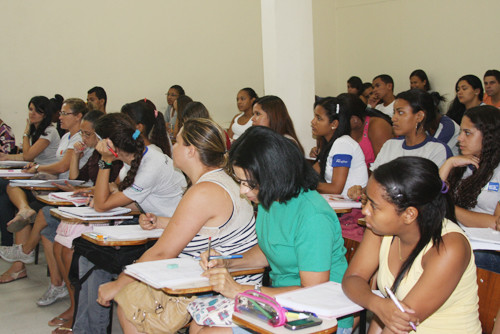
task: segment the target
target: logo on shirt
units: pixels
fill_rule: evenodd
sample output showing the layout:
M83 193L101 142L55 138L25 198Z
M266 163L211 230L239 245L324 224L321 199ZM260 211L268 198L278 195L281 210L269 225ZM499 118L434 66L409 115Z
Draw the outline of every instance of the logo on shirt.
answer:
M137 184L132 184L130 188L135 191L138 192L142 192L143 190L143 188L136 185Z
M498 192L499 190L499 183L497 182L489 182L487 188L488 191Z

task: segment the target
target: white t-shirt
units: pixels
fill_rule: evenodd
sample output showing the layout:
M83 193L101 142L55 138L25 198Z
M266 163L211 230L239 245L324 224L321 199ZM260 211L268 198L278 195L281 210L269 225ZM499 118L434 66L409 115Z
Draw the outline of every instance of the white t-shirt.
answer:
M45 130L45 135L42 134L38 139L44 139L49 141L49 145L36 157L35 156L34 162L40 165L46 165L54 163L58 161L58 158L56 157L56 153L58 150L60 139L59 134L57 130L53 125L49 125Z
M436 139L448 145L452 152L454 156L459 154L459 149L457 145L458 137L460 131L460 127L457 123L447 116L442 116L437 130L434 136Z
M233 140L235 140L240 136L249 128L252 126L252 122L250 118L248 121L248 122L243 125L241 125L237 122L240 117L244 115L244 113L242 113L235 118L231 130L232 128L233 134Z
M385 107L383 102L377 105L376 105L375 109L376 109L382 112L392 118L392 117L394 113L394 107L395 99L394 101L389 104L389 105L386 106Z
M74 144L82 141L81 134L79 130L78 132L71 136L69 132L68 132L61 137L59 145L56 153L57 161L61 160L64 155L68 149L74 149ZM92 154L94 150L93 148L85 148L84 153L79 162L79 169L83 167L86 163ZM69 169L65 172L59 174L58 179L69 179Z
M406 156L416 156L428 159L432 161L439 167L452 155L450 148L445 144L439 141L433 137L427 136L425 140L420 144L412 146L407 146L404 136L401 137L390 139L385 142L370 169L373 171L379 166L383 164L391 161L399 157Z
M489 181L483 188L480 193L478 197L476 206L470 210L479 213L484 213L488 214L493 215L496 208L497 204L500 200L500 165L494 170L492 178ZM462 178L463 180L473 174L471 168L467 168Z
M365 188L368 180L368 174L365 161L365 158L362 150L358 143L347 134L336 139L331 148L329 153L325 167L325 181L330 183L332 179L333 167L348 167L349 171L347 177L346 182L341 194L346 195L349 188L355 185L360 185Z
M180 200L187 185L184 175L178 169L174 168L172 159L160 152L147 148L142 159L133 183L130 187L124 189L123 194L132 200L138 202L141 207L147 212L153 213L159 216L171 217L173 214Z

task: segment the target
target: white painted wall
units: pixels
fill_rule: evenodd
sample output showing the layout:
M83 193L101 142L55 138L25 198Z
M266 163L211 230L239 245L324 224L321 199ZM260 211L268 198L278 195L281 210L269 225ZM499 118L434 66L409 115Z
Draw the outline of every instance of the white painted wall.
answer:
M108 95L108 112L118 111L124 103L148 97L163 111L166 107L165 93L172 84L181 84L189 96L205 104L215 120L227 127L237 110L236 95L240 88L252 86L259 94L263 94L262 47L260 11L260 0L140 0L95 0L77 1L55 0L5 0L0 2L0 118L14 128L17 139L21 139L27 116L27 103L33 95L43 95L51 97L58 92L66 98L75 97L86 99L87 90L96 85L104 86Z

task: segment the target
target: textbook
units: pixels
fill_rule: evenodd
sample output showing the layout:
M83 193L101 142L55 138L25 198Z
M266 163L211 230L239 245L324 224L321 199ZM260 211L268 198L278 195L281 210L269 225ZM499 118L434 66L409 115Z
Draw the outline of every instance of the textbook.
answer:
M170 288L174 289L179 286L186 286L186 284L197 283L205 283L208 285L209 281L207 277L202 277L203 270L199 264L199 261L195 260L192 258L176 258L172 259L135 263L126 266L124 272L129 275L157 289L166 288Z
M276 295L275 298L282 306L291 308L298 311L307 311L315 313L320 317L333 318L337 318L363 310L363 308L350 300L344 293L340 283L330 281L321 284L292 291Z
M112 239L119 240L134 240L155 239L159 238L162 234L164 230L160 229L145 230L140 227L140 225L118 225L114 226L95 226L93 230L94 233L105 236Z
M354 201L345 196L334 194L322 194L323 198L329 203L332 208L360 208L362 207L361 202Z
M4 161L0 161L0 168L21 168L27 165L30 162L24 161L11 161L8 160Z
M27 173L22 169L0 169L0 177L30 177L34 175L33 173Z
M461 225L462 228L466 234L469 239L471 246L474 250L493 250L500 251L500 231L497 231L490 228L472 228Z

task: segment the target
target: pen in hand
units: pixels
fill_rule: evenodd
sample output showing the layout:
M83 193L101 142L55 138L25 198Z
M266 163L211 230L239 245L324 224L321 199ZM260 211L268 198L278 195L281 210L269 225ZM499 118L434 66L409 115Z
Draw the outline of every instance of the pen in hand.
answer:
M210 254L211 252L211 237L209 237L208 240L208 258L207 262L210 262L211 258Z
M399 310L404 313L406 313L406 312L399 301L394 294L390 289L390 288L386 286L385 289L388 295L394 303ZM415 325L414 323L410 321L409 323L413 330L415 331L417 330Z

